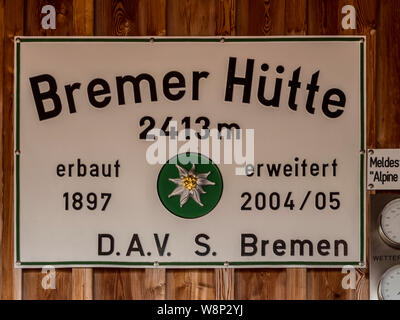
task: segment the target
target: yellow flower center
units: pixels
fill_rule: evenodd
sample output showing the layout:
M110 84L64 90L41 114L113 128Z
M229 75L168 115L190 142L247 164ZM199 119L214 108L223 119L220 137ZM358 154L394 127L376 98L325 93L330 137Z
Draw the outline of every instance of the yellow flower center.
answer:
M197 184L197 178L191 175L185 176L187 177L182 178L182 183L183 187L190 191L196 188Z

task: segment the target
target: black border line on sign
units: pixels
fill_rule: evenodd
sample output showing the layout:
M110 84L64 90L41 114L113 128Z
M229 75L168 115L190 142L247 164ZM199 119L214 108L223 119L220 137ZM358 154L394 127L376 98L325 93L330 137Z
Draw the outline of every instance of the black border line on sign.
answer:
M355 36L331 37L323 36L297 37L237 37L233 38L217 37L187 38L144 37L136 38L92 37L15 37L15 48L16 56L15 63L16 75L15 79L16 95L14 99L15 107L15 124L16 128L15 135L15 199L15 263L16 267L26 266L34 267L47 265L62 266L92 266L151 267L155 266L164 267L186 267L190 266L197 267L217 266L226 267L256 266L261 267L275 266L328 267L351 265L365 268L365 187L364 182L365 122L365 36ZM231 262L157 262L135 262L113 261L61 261L33 262L21 261L20 256L20 138L20 76L21 42L295 42L334 41L338 42L351 41L358 41L360 45L360 126L361 130L360 153L360 261L334 261L253 261Z

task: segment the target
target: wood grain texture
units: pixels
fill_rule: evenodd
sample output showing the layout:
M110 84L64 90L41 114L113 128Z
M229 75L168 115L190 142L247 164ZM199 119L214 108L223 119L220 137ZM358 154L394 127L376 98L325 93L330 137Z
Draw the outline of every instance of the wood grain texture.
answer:
M144 287L144 281L145 269L139 269L134 270L130 269L119 269L99 268L94 270L94 299L98 300L124 300L143 299L145 298Z
M188 0L171 0L167 2L167 35L174 36L188 36L217 35L217 13L220 12L226 13L229 9L218 7L216 0L206 0L202 1ZM167 270L167 299L215 299L215 294L216 282L214 270L208 269L196 269L192 270ZM227 22L221 22L221 18L218 24L220 31L225 32L232 27L227 26Z
M22 277L22 298L25 300L68 300L72 298L71 291L72 293L72 276L71 269L56 269L55 278L55 289L43 289L42 284L43 279L46 274L41 272L41 270L31 269L23 270Z
M285 35L307 35L307 0L286 0L285 13Z
M366 110L367 114L366 121L367 130L366 141L367 148L372 147L376 145L376 92L376 31L377 9L377 0L350 0L338 0L338 7L339 13L338 24L340 27L342 18L341 9L344 5L353 5L356 10L356 20L357 18L356 30L351 29L347 30L340 29L339 34L348 35L365 35L366 37L366 87ZM369 299L369 276L368 267L361 269L356 269L357 280L356 281L356 289L348 292L347 297L354 299ZM366 231L367 267L369 261L369 199L367 196L366 217Z
M144 298L150 300L164 300L166 297L166 270L163 268L159 268L157 269L146 269L144 277L144 290L145 294Z
M29 36L39 36L72 35L73 21L73 13L72 2L68 1L50 1L32 0L30 1L25 1L24 19L25 21L23 34ZM23 299L71 299L71 269L57 269L56 274L56 289L43 289L41 283L44 276L40 269L23 270ZM41 12L42 7L48 4L54 5L56 12L56 30L49 29L45 30L40 26L43 15Z
M399 148L400 144L400 136L399 132L400 126L400 113L398 108L400 101L400 88L399 84L400 74L400 67L398 63L399 58L400 40L400 22L398 17L400 12L400 3L397 1L390 0L385 2L378 0L378 13L376 33L376 45L377 49L376 60L376 148ZM385 193L388 191L378 191L375 193Z
M286 300L303 300L307 299L307 269L303 268L290 268L286 270Z
M166 34L166 0L151 0L117 1L97 0L95 3L95 34L98 36L142 36L146 35L153 36L162 36ZM138 269L95 269L94 274L94 295L95 299L165 299L166 291L166 273L164 269L148 269L144 270Z
M345 274L343 274L339 271L334 269L311 269L308 273L308 299L313 300L339 300L354 299L354 290L344 290L342 286L342 280Z
M0 68L1 72L0 83L0 132L2 133L0 136L0 155L3 154L3 145L5 141L8 141L9 135L3 133L3 112L7 112L4 108L4 104L7 94L10 94L9 87L5 89L6 83L10 78L5 72L12 72L12 66L8 66L10 55L6 56L6 50L9 50L11 44L6 40L11 34L6 34L6 15L5 0L0 1ZM0 298L2 297L3 279L3 267L6 263L8 269L10 266L10 261L5 260L12 257L7 255L3 256L3 251L7 254L10 253L5 246L9 245L11 242L3 242L3 236L7 237L8 236L12 237L13 233L6 229L9 228L8 220L4 225L2 220L6 218L3 214L3 209L9 200L3 192L4 182L7 183L7 177L4 178L3 171L3 157L0 156L0 204L1 202L0 211L0 287ZM10 279L5 279L4 286L11 285L13 286L10 291L6 290L5 298L11 298L19 300L22 298L22 271L19 269L14 269L12 273L12 278ZM6 272L4 275L6 276L11 274ZM7 100L7 104L12 99L13 95L10 100ZM3 225L5 229L3 234ZM11 9L7 6L7 10ZM6 172L6 175L11 173Z
M136 0L97 0L95 4L95 31L96 35L111 36L121 36L138 35L138 1Z
M174 36L205 36L216 35L217 26L216 19L217 11L216 0L205 0L201 1L191 0L169 0L167 4L167 35Z
M149 0L145 1L141 0L143 1L139 1L139 24L138 22L139 35L166 36L166 0Z
M285 269L274 269L237 269L235 273L235 299L254 300L281 300L286 298L286 274Z
M94 9L93 4L93 0L53 1L31 0L25 2L25 17L24 34L31 36L60 36L83 35L89 35L93 34L93 13ZM23 271L23 295L25 299L68 299L72 297L75 299L81 298L90 297L91 283L81 282L91 279L84 275L92 273L86 269L82 269L71 271L71 269L56 269L56 289L43 289L41 283L43 275L40 270L35 270ZM45 30L41 28L41 20L44 15L40 13L42 8L45 4L50 4L54 6L56 10L56 30L49 29ZM80 291L84 288L84 292Z
M400 23L399 19L400 7L400 1L388 0L390 1L379 1L379 22L377 30L378 37L377 40L377 48L379 48L377 55L377 137L377 148L400 148L400 88L399 84L400 68L399 60L400 44Z
M73 31L74 35L85 36L89 36L94 34L94 0L73 0Z
M369 14L364 16L368 17L362 25L367 26L364 31L367 36L367 96L367 131L366 142L367 148L375 148L377 143L376 132L376 114L377 110L376 99L376 81L377 77L376 70L376 54L377 50L376 43L376 30L377 4L374 0L375 12L374 18L371 18ZM367 268L362 270L358 270L358 275L356 292L357 292L356 298L360 300L365 300L369 299L369 273ZM366 207L367 213L366 224L367 246L366 244L367 260L367 264L369 264L370 250L369 252L370 244L369 238L370 222L370 195L375 194L375 191L369 191L367 194L367 203Z
M166 0L97 0L95 4L95 31L96 35L111 36L143 36L147 35L162 36L166 34Z
M2 279L1 286L1 299L17 299L21 297L21 292L20 288L21 280L21 272L18 270L14 270L14 236L13 189L14 187L13 174L14 167L13 160L14 153L13 140L13 101L14 49L14 35L19 35L23 34L23 16L24 4L22 0L7 0L4 4L4 44L3 59L4 67L3 82L2 117L2 132L3 140L8 142L2 144L1 149L3 180L2 189L1 218L2 222L1 243L1 270Z
M184 299L191 300L196 299L200 300L209 299L216 299L215 280L215 273L213 269L192 269L188 270L180 269L179 270L167 269L167 299L175 299L180 300Z
M183 1L175 0L169 0L167 7L167 34L177 36L227 35L234 35L236 22L235 5L235 1L231 0L212 0L200 1L188 0ZM168 287L167 296L170 299L208 299L233 298L234 286L233 288L234 269L215 270L213 273L209 270L199 269L197 270L167 270ZM172 280L174 286L170 285Z
M216 17L217 25L216 34L223 36L232 36L236 34L236 5L235 0L218 0L217 3L217 10ZM235 268L224 268L222 269L215 269L215 283L216 289L215 298L217 299L230 300L234 299L234 290Z
M231 36L235 35L236 31L236 0L219 0L217 2L216 25L216 35L228 36L227 35Z
M94 34L94 0L73 0L73 34L79 36L89 36ZM71 296L73 300L93 300L93 268L77 268L72 270L72 291Z
M285 0L255 0L251 1L245 0L237 0L236 21L237 27L236 34L242 36L249 35L247 36L266 35L283 35L285 32Z
M3 71L5 66L4 63L4 56L5 44L4 40L5 30L5 1L1 0L0 3L0 134L0 182L0 242L0 297L1 299L2 285L2 254L3 248L2 244L3 216L2 214L3 210L3 161L2 157L3 135L3 99L4 99L3 92L4 82Z
M233 300L235 296L235 290L234 292L235 282L235 269L231 268L221 268L215 270L216 286L216 299L219 300Z
M361 34L366 36L366 96L366 113L366 127L367 125L366 144L367 148L374 148L376 145L376 112L377 108L376 103L376 54L377 50L376 43L376 32L378 13L378 0L369 0L365 1L357 0L354 4L357 14L357 34ZM357 269L357 280L355 294L354 298L360 300L365 300L369 299L369 268L365 269ZM369 193L367 193L366 218L366 251L367 267L369 263L369 249L370 245L369 228L370 224L369 201Z
M325 2L309 0L309 34L335 34L348 35L352 34L367 35L367 104L366 108L367 112L367 146L375 146L375 121L376 99L375 83L376 75L376 32L375 34L377 11L377 0L362 1L358 0L338 0ZM346 290L342 288L341 281L345 274L342 274L340 270L324 269L309 270L309 275L308 290L310 299L367 299L369 295L368 269L357 269L357 281L355 290ZM356 8L357 30L343 30L341 24L343 15L341 12L343 5L352 5ZM369 216L367 211L366 219L367 223L366 228L368 236ZM367 235L366 243L368 248L369 243Z
M139 4L139 11L140 17L145 17L145 19L139 19L139 31L140 35L162 36L166 35L166 0L151 0L149 1L141 1ZM146 269L144 277L144 293L145 291L144 299L150 299L161 300L166 298L166 270L161 268L155 269Z
M285 0L280 1L274 0L257 0L249 2L242 0L238 0L236 17L237 29L236 31L237 35L281 35L285 34ZM237 269L235 277L235 299L284 299L286 294L286 269Z
M307 14L307 0L286 0L285 7L285 35L306 35L308 27ZM286 271L286 299L291 300L303 300L307 298L307 269L303 268L288 268Z
M308 0L308 35L334 35L339 33L340 27L339 20L340 16L339 11L338 0L320 1L322 0Z
M44 0L30 0L25 2L25 9L24 14L25 24L24 33L25 35L46 36L54 36L59 35L68 36L73 35L73 1L63 0L48 1ZM52 5L56 8L56 29L43 29L41 25L41 21L44 14L41 13L42 7L49 4Z
M93 300L93 268L73 268L72 271L72 288L71 298L74 300Z
M353 296L351 290L343 290L341 282L344 276L339 269L310 269L308 272L308 299L338 300L352 298ZM341 8L339 0L324 1L314 0L309 0L308 13L308 34L313 35L333 35L341 33Z
M171 0L167 2L167 35L174 36L190 36L215 35L219 33L225 35L232 31L232 25L229 24L233 22L232 14L231 1L203 0L205 1L186 0L182 1L178 0ZM196 269L192 270L167 270L167 299L215 299L216 277L214 270L208 269Z

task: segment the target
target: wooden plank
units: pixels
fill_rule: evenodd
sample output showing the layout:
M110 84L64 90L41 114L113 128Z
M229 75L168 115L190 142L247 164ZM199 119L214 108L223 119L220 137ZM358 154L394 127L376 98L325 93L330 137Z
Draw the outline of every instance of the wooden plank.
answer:
M146 35L153 36L162 36L166 34L166 0L151 0L117 1L97 0L95 3L95 34L98 36L142 36ZM166 289L166 274L165 269L148 269L144 270L136 269L126 269L122 270L114 269L95 269L94 274L95 291L94 295L95 299L165 299Z
M167 35L174 36L205 36L216 35L217 24L216 23L216 17L217 11L216 0L204 0L200 1L192 0L169 0L167 4Z
M234 287L235 283L234 279L235 271L233 268L221 268L215 270L216 286L216 299L219 300L233 300L234 298Z
M376 71L376 32L375 25L372 25L367 37L367 138L367 148L376 148ZM369 299L369 274L368 269L364 269L360 270L357 270L358 277L357 278L356 295L357 299L364 300ZM370 223L370 195L375 194L375 191L367 191L367 202L366 207L367 213L366 224L367 246L366 244L367 256L367 263L369 263L370 245L369 237L370 235L369 229Z
M167 34L173 36L201 36L224 35L234 34L235 24L235 5L234 1L228 0L219 1L213 0L206 0L202 1L188 0L183 1L177 0L170 0L167 4ZM232 295L233 289L231 282L233 278L233 270L225 271L225 275L219 272L208 269L196 269L192 270L167 270L167 299L214 299ZM218 291L218 295L216 297L216 287Z
M5 1L1 0L0 3L0 134L0 181L0 204L3 204L3 166L2 154L3 136L2 132L3 124L3 103L4 95L3 97L4 77L4 56L5 44L4 40L5 32ZM2 265L2 236L3 222L2 224L3 216L2 218L3 205L1 205L0 208L0 266ZM2 267L0 267L0 297L1 297L2 287Z
M166 0L97 0L95 4L95 13L96 17L95 30L96 35L111 36L143 36L147 35L162 36L166 34L166 15L165 11L166 5Z
M39 0L30 0L25 2L25 11L18 12L20 15L24 14L25 25L25 29L24 31L25 35L46 36L54 36L59 35L68 36L73 35L73 8L72 1L64 0L49 1ZM41 12L43 6L48 5L46 4L50 4L54 6L56 10L56 29L43 29L41 25L41 21L43 16L44 16Z
M221 0L217 2L216 25L216 34L224 36L227 35L231 36L235 35L236 31L236 0Z
M72 1L61 1L63 0L53 1L31 0L25 2L26 7L24 13L25 24L24 25L24 34L30 36L69 36L74 35L74 10ZM71 283L72 277L72 273L71 269L56 269L56 289L43 289L41 284L44 275L39 269L23 270L23 299L71 299L72 290ZM41 12L43 5L52 4L56 10L56 29L43 29L41 25L41 20L44 15ZM87 1L81 1L79 5L81 9L84 9L83 5L87 4Z
M94 4L93 0L73 0L73 35L88 36L93 35L94 29ZM93 268L77 268L72 270L72 299L77 300L89 300L93 299Z
M134 270L130 269L117 269L99 268L94 270L94 299L105 300L122 300L145 299L144 286L143 287L145 272L145 270L141 269Z
M400 90L399 81L400 69L399 62L400 43L399 39L400 35L400 23L399 19L400 5L399 1L388 0L390 1L379 1L379 16L377 28L378 37L377 40L377 61L382 62L377 64L377 111L376 115L377 131L377 148L400 148L400 111L399 107L400 103Z
M286 0L285 13L285 35L307 35L307 0Z
M144 277L144 290L145 294L143 298L151 300L164 300L166 297L166 270L163 268L158 268L156 269L146 269Z
M237 0L236 20L237 26L236 34L242 36L249 35L283 35L285 31L285 0L255 0L251 1L245 0Z
M325 1L313 0L309 0L308 13L308 34L313 35L334 35L339 34L341 27L341 8L339 5L339 0ZM350 291L342 289L342 281L344 274L337 270L336 269L310 269L308 272L308 299L322 299L326 300L331 299L348 299L354 296L348 292Z
M2 131L3 141L8 141L1 146L2 167L3 177L1 223L2 226L1 239L1 299L18 299L21 297L20 278L22 273L18 270L14 270L14 219L13 190L14 186L13 177L13 159L14 155L13 136L13 106L14 88L13 84L14 60L14 35L19 35L23 34L23 17L21 14L24 8L24 4L22 0L7 0L4 4L4 50L3 55L4 72L3 77L2 122Z
M113 31L112 26L112 18L109 17L113 14L112 8L111 1L107 0L96 0L94 8L95 12L95 24L94 29L95 35L99 36L100 35L104 36L108 36L112 35Z
M143 35L166 36L166 0L151 0L143 1L139 1L138 9L139 11L138 34Z
M309 0L308 16L309 18L309 34L340 34L347 35L352 34L367 35L367 139L367 143L370 147L375 145L375 109L376 93L375 89L376 71L376 35L375 31L376 19L376 0L361 1L359 0L339 0L324 2L313 0ZM315 269L309 271L308 279L309 299L367 299L369 295L368 273L368 269L357 269L357 281L355 290L346 290L342 288L341 282L345 274L341 274L341 270L323 269ZM342 15L341 10L344 5L352 5L356 8L357 30L343 30L341 25ZM369 220L367 211L367 249L369 244L368 237L368 222Z
M23 270L22 277L22 298L25 300L60 300L71 299L71 282L72 278L70 269L55 269L55 289L44 289L42 286L42 281L46 274L41 272L41 270L31 269Z
M377 8L377 0L354 0L350 1L346 0L338 0L338 26L340 26L339 34L348 35L366 35L366 63L367 67L366 76L366 94L367 106L366 104L367 118L366 122L367 128L367 132L366 141L367 147L372 147L376 145L376 120L375 116L376 110L376 30ZM358 299L369 299L369 294L368 267L361 269L356 269L357 280L356 281L356 289L348 291L347 298ZM343 30L341 27L341 20L343 16L340 9L346 5L353 5L356 10L356 20L357 18L356 30ZM366 217L366 239L367 261L368 266L369 250L369 199L367 196Z
M285 269L274 269L237 269L235 275L235 299L254 300L281 300L286 298L286 274Z
M93 300L93 268L73 268L72 271L72 291L71 298L74 300Z
M308 0L308 35L333 35L338 34L340 26L339 19L341 15L338 11L338 0L320 1L322 0Z
M367 148L374 148L376 145L376 80L376 30L373 28L369 30L367 37L367 138Z
M303 300L307 299L307 269L303 268L291 268L286 270L286 300Z
M74 35L85 36L89 36L94 34L94 0L73 0L73 31Z
M308 23L307 18L307 0L286 0L285 13L285 35L303 35L307 34ZM307 269L303 268L288 268L286 271L286 299L291 300L302 300L307 299Z
M167 299L187 300L194 299L198 300L211 299L216 299L215 280L215 273L213 269L192 269L188 270L182 269L177 270L169 269L167 271Z
M113 36L119 36L138 35L138 0L129 1L129 0L114 1L106 0L97 0L95 6L96 14L95 25L95 31L96 35Z
M216 23L216 34L223 36L231 36L235 35L236 31L236 5L235 0L221 0L217 2ZM215 269L215 283L216 289L215 298L221 300L230 300L234 299L234 280L235 268L223 268L221 269Z
M266 1L258 0L252 1L238 0L237 5L236 24L237 22L236 34L241 36L272 35L285 35L285 0L270 0ZM285 299L286 293L286 273L285 269L237 269L235 272L235 299Z
M358 0L355 4L357 15L357 34L361 34L366 35L366 66L367 70L366 75L367 89L366 87L367 101L366 111L367 113L367 133L366 140L367 148L372 148L376 146L376 49L376 27L378 4L377 0L370 0L364 1ZM357 269L357 280L355 294L355 298L361 300L369 299L369 270L368 269ZM366 208L367 212L366 217L366 250L367 266L369 262L369 233L369 224L370 218L369 207L369 197L367 194L367 204Z
M399 148L400 144L399 123L398 119L400 114L397 108L400 100L399 95L400 89L398 83L400 73L400 69L397 62L399 59L399 49L400 45L399 38L400 24L399 20L393 18L400 13L400 2L391 0L385 2L379 1L377 5L378 7L378 13L376 33L377 33L376 44L377 49L376 60L379 61L376 65L376 146L378 148ZM387 191L377 191L377 193L387 193Z
M339 300L354 299L354 290L344 290L342 287L342 281L344 274L334 269L312 269L308 271L308 299L315 300Z

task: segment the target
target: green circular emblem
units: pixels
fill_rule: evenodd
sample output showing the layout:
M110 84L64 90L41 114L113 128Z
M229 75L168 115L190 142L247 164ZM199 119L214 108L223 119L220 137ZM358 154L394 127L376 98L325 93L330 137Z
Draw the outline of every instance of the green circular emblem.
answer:
M180 217L189 219L202 217L214 209L221 197L223 188L223 183L221 174L218 168L209 158L197 153L185 153L172 157L162 168L159 174L157 184L157 189L160 200L167 210Z

